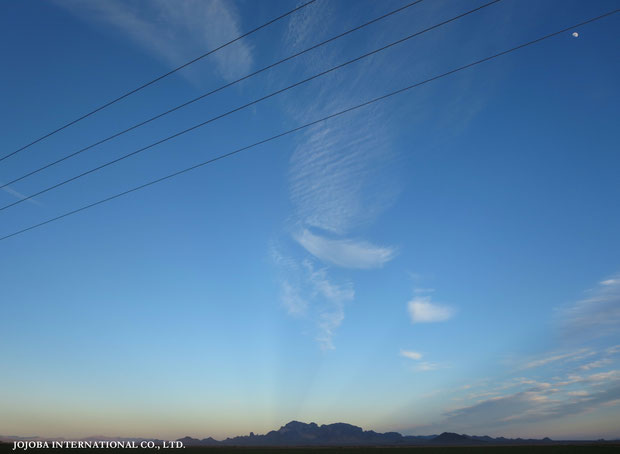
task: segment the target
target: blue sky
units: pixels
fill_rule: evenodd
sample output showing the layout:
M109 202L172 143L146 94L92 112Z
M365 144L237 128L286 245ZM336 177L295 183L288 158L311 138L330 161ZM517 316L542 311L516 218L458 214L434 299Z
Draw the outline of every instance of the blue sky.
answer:
M482 435L566 438L620 438L620 224L618 172L618 15L559 36L152 187L0 243L0 297L3 315L0 425L3 435L213 437L266 432L294 419L322 424L341 421L376 430L418 434L451 431ZM3 48L2 155L174 67L296 6L295 1L137 1L7 2L0 20ZM617 1L504 1L296 88L53 191L0 212L0 235L5 235L121 191L614 9ZM401 1L322 0L1 163L0 181L5 182L187 100L405 4ZM479 1L428 0L0 191L2 205L429 26L484 4Z

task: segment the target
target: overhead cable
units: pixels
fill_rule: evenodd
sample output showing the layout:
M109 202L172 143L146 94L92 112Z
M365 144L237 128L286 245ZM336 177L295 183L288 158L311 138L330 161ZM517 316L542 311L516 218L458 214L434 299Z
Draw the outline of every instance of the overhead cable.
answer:
M208 160L141 185L55 217L4 236L0 237L0 241L4 240L48 224L83 211L126 195L199 168L285 136L347 113L386 99L439 79L505 55L582 26L599 20L617 13L620 9L616 9L601 15L525 43L438 75L362 103L284 132Z
M147 87L156 83L186 67L226 47L266 27L306 7L315 2L317 0L311 0L243 34L193 59L127 92L91 111L63 125L52 131L41 136L35 140L0 158L0 162L63 130L124 99L142 90Z
M179 105L107 137L36 169L5 183L0 184L0 189L4 188L38 173L53 166L118 137L126 133L141 127L151 122L183 108L191 104L222 90L277 66L283 63L340 38L399 12L423 1L424 0L417 0L385 14L365 23L319 43L262 68L247 75L203 94Z
M28 200L53 190L133 156L199 128L268 99L337 70L383 51L396 45L452 22L499 2L503 0L494 0L485 4L420 31L409 35L379 48L309 77L283 88L233 109L190 127L112 160L79 174L8 204L0 207L0 211L4 210L22 203Z

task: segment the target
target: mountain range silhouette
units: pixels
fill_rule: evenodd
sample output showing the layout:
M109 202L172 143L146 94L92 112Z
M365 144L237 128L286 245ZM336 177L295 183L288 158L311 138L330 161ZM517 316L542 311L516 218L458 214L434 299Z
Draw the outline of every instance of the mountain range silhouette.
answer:
M188 436L178 439L186 446L220 446L224 445L233 446L372 446L405 445L452 445L495 444L537 444L552 443L552 439L510 439L502 437L496 438L485 436L474 436L445 432L439 435L417 436L404 436L397 432L379 433L371 430L365 431L360 427L345 423L338 423L322 425L292 421L276 430L271 431L263 435L256 435L252 433L246 436L239 436L219 441L211 437L202 439L193 438Z

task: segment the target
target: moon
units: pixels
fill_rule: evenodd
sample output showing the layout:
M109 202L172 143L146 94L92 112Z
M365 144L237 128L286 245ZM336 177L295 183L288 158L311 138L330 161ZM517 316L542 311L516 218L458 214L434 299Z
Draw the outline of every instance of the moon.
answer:
M573 32L572 35L575 39L576 38L580 35L576 32Z

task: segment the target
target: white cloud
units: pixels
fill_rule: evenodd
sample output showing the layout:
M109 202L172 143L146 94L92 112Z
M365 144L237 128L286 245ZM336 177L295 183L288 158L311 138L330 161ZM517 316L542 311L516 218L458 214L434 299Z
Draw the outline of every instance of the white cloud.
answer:
M173 2L165 0L156 0L138 5L118 0L102 0L85 2L77 0L57 0L57 4L90 21L103 22L116 28L159 58L163 59L172 66L176 66L221 45L242 34L239 24L240 20L233 4L222 0L177 0ZM219 75L228 80L232 80L249 72L253 61L251 47L242 40L208 57L212 61L208 68L216 67Z
M595 383L596 384L602 384L614 380L620 380L620 370L609 370L611 371L596 373L582 379L583 382Z
M454 309L448 306L431 303L431 297L416 297L408 303L408 309L413 323L418 323L441 322L450 319L455 313Z
M606 366L612 362L611 360L606 358L607 359L602 359L585 364L582 365L578 368L585 371Z
M414 351L401 350L400 353L401 356L414 360L421 360L422 358L422 354Z
M587 396L590 394L586 391L582 390L577 390L579 391L570 391L566 393L569 396L580 397Z
M609 279L600 282L601 285L609 286L610 285L615 285L620 284L620 279Z
M384 247L379 247L363 241L341 240L328 239L312 233L305 229L294 238L309 252L324 262L331 263L346 268L356 268L365 269L381 267L385 263L389 261L394 257L395 253L394 248Z
M620 345L617 345L609 347L606 349L606 353L612 355L618 353L620 353Z

